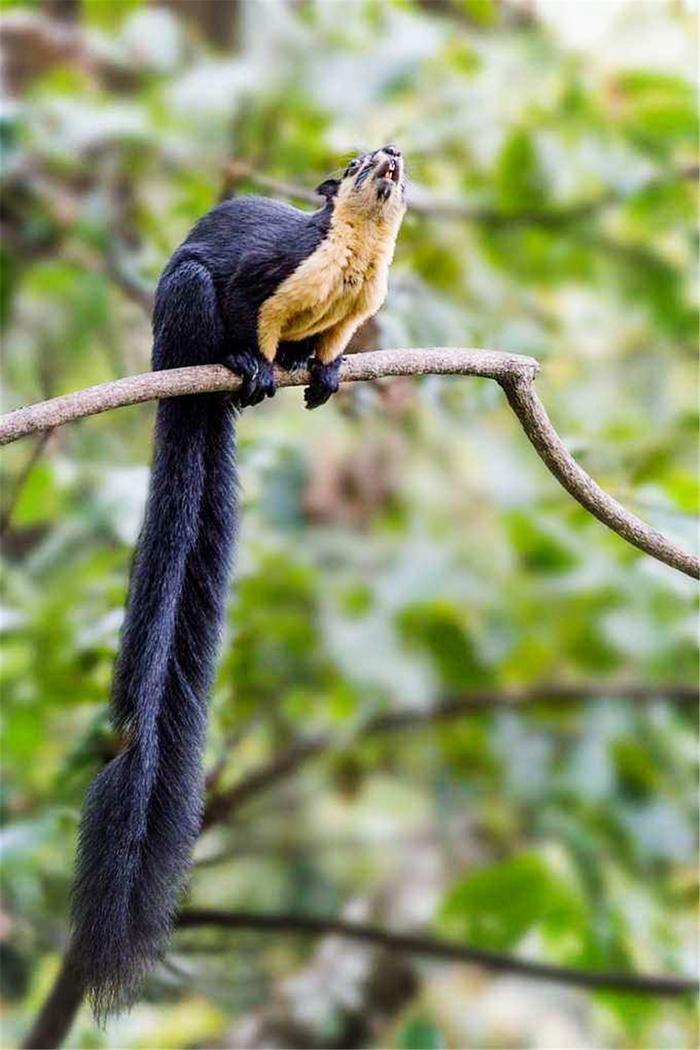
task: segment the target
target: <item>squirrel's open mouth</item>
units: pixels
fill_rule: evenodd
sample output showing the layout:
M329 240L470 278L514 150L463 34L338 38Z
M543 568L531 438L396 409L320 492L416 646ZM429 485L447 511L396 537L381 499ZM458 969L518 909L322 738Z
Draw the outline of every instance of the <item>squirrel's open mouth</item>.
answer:
M401 159L397 157L389 156L385 156L379 162L374 172L374 176L377 180L383 178L394 182L398 182L400 177Z
M377 150L363 158L362 165L354 181L354 191L359 191L366 185L372 185L376 190L377 199L382 202L389 200L397 189L402 193L405 188L404 163L400 150L394 145L390 144Z
M384 151L378 151L379 157L372 173L377 186L377 195L380 200L385 200L390 197L394 187L402 183L403 163L400 153L388 153Z

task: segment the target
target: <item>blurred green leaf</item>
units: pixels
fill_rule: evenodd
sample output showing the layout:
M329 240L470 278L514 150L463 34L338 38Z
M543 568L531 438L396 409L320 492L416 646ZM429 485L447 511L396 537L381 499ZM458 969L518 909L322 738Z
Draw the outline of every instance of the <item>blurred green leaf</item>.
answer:
M479 685L490 680L490 671L480 658L478 644L469 631L467 619L462 612L444 600L430 603L416 603L406 607L397 615L396 625L406 646L429 654L444 687L456 689Z
M440 1028L430 1018L423 1016L417 1016L406 1022L398 1034L396 1045L403 1050L443 1050L446 1044Z
M451 888L442 903L438 916L440 928L454 937L480 947L504 951L515 947L530 930L536 927L558 933L581 926L587 916L579 893L553 872L541 857L533 853L522 853L512 859L475 870Z
M510 514L506 519L512 544L522 559L523 569L544 574L565 572L577 566L578 560L569 548L544 528L535 523L526 513L518 511Z
M497 204L504 213L526 212L531 209L541 209L545 204L547 193L547 181L538 156L536 146L531 133L524 128L515 128L509 133L502 146L495 170L494 186Z

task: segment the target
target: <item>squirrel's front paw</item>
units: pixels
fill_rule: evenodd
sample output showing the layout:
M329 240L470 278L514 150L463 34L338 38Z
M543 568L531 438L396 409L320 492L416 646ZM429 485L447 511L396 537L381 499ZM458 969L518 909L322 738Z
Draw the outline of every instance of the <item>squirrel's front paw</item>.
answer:
M242 408L260 403L266 397L274 396L276 389L273 366L258 353L245 351L230 353L221 363L241 378L241 386L233 395L233 403Z
M339 388L340 382L339 375L342 356L327 364L315 358L310 358L309 365L310 382L304 393L304 398L307 409L313 409L325 403Z

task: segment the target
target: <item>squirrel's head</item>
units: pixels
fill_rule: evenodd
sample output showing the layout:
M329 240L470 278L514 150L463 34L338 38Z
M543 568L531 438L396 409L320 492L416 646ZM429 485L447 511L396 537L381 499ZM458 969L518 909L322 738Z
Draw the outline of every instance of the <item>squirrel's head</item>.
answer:
M401 152L396 145L389 144L371 152L361 154L351 160L340 178L328 178L317 189L318 193L333 202L334 209L341 205L343 212L348 218L355 216L359 219L402 218L406 208L405 199L405 167Z

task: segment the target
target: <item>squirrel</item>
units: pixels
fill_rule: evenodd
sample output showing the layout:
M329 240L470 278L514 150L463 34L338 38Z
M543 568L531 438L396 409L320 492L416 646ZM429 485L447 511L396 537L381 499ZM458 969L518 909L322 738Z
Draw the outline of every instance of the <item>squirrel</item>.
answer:
M287 370L308 365L310 380L304 394L307 408L321 406L338 388L342 354L356 328L382 306L399 227L406 211L404 163L398 147L389 145L353 158L339 178L327 178L316 190L325 202L311 213L271 199L245 196L224 201L199 220L165 267L157 288L153 320L153 369L222 363L243 380L233 398L214 393L182 396L161 401L157 409L152 470L144 520L135 555L110 700L111 721L123 742L122 750L99 772L88 790L79 831L69 960L99 1019L132 1004L143 979L165 950L204 813L202 758L207 726L207 698L213 679L237 531L238 501L233 428L238 410L275 395L274 361Z

